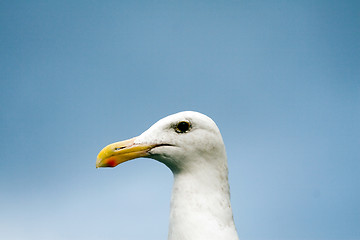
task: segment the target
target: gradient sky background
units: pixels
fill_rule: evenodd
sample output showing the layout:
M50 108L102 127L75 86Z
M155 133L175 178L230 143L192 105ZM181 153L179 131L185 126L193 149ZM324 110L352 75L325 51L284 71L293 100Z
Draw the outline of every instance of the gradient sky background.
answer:
M0 6L0 129L0 240L111 240L166 239L172 179L172 174L164 165L148 159L131 161L114 169L95 169L96 156L101 148L109 143L138 135L162 117L184 110L200 111L214 119L222 132L228 153L233 211L240 238L248 240L281 240L360 239L360 1L354 1L50 1L1 1Z

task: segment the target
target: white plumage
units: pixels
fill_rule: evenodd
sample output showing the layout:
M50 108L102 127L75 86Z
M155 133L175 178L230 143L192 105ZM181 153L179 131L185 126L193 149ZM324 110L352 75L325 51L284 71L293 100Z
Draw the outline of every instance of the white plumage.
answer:
M169 232L168 240L236 240L238 237L234 223L230 200L227 160L224 144L219 130L215 123L208 117L200 113L188 111L171 115L160 120L139 136L129 140L112 144L104 148L99 154L97 161L97 167L111 167L128 160L139 157L147 157L155 159L167 165L172 171L174 175L174 181L171 200Z

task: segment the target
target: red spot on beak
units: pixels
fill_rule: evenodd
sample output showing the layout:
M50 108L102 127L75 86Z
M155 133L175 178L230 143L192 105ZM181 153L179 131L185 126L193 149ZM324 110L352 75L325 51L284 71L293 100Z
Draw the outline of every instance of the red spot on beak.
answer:
M117 165L116 159L112 157L113 158L109 158L106 162L107 166L112 167L118 166Z

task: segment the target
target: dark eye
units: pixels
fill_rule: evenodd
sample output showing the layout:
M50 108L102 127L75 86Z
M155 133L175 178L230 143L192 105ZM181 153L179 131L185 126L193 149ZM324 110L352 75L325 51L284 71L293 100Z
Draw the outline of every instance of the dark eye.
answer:
M176 132L179 133L184 133L188 131L189 131L190 127L190 123L187 121L182 121L178 123L175 129Z

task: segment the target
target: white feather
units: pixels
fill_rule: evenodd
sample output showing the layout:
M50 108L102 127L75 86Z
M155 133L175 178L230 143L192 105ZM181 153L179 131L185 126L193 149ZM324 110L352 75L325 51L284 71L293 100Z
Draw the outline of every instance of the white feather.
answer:
M187 111L171 115L160 120L152 126L135 140L135 143L163 144L163 146L157 147L150 151L150 157L155 159L167 165L172 171L174 175L174 181L171 202L169 233L168 240L234 240L238 239L233 217L230 201L227 160L225 148L219 129L213 121L208 117L202 114L195 112ZM190 130L184 133L175 132L177 124L182 121L185 121L191 124Z

